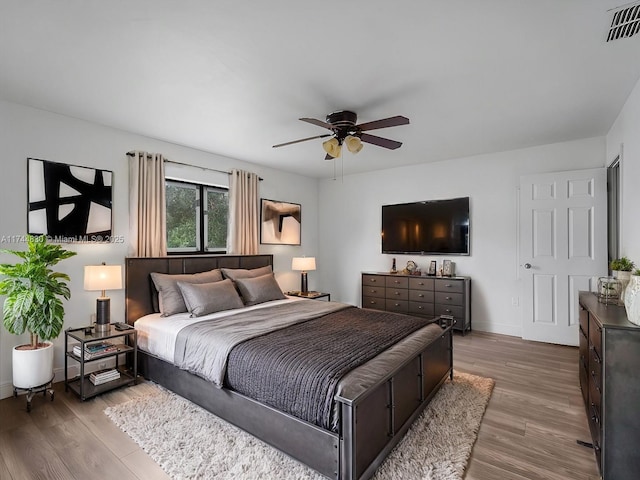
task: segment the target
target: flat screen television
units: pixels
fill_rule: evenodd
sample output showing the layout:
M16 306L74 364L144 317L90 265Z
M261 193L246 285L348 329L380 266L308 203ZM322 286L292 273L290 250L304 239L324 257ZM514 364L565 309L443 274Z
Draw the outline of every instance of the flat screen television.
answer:
M431 255L435 254L464 255L470 255L470 228L469 197L441 200L437 200L382 206L382 253L413 254Z

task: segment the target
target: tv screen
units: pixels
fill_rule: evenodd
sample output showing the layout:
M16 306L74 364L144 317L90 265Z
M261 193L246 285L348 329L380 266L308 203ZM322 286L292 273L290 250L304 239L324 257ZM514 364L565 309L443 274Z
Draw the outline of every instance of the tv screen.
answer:
M469 197L442 200L438 200L382 206L382 253L413 253L426 255L433 254L449 254L470 255L469 228Z

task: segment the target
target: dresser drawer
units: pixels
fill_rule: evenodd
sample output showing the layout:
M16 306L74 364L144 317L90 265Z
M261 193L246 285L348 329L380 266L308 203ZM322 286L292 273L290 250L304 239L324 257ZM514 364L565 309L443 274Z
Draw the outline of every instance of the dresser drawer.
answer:
M464 319L464 310L462 306L444 305L435 303L434 308L434 316L449 315L454 317L457 321L457 328L463 328L461 323Z
M581 305L579 305L579 328L583 331L586 336L588 331L589 316L588 311Z
M464 281L458 281L450 279L435 279L434 282L435 282L434 286L436 291L445 292L455 292L462 293L464 289Z
M418 278L409 278L409 289L418 290L427 290L434 291L434 279Z
M417 315L433 317L434 315L434 303L425 303L421 302L409 301L408 313Z
M589 320L589 332L588 330L590 344L594 347L599 357L602 358L602 329L592 317Z
M370 308L374 309L385 310L386 306L386 299L382 298L373 297L369 297L363 296L362 304L362 308Z
M434 291L416 290L409 290L408 296L409 300L419 302L423 302L434 303Z
M399 313L408 313L408 306L409 302L406 300L400 300L386 299L386 310Z
M602 382L602 361L595 349L590 349L590 354L589 358L588 367L589 373L592 378L591 381L596 383L597 390L601 392Z
M395 288L390 287L385 289L386 292L385 296L387 299L408 300L409 295L409 291L407 289L403 289Z
M362 277L362 282L363 286L366 285L376 285L382 287L384 287L386 277L377 275L373 275L363 274Z
M370 297L385 298L385 286L367 285L362 285L362 295L366 297Z
M387 276L385 278L385 286L388 288L404 288L404 289L408 288L408 283L409 277Z
M435 303L439 304L443 304L461 306L463 305L463 296L461 293L439 292L435 292Z

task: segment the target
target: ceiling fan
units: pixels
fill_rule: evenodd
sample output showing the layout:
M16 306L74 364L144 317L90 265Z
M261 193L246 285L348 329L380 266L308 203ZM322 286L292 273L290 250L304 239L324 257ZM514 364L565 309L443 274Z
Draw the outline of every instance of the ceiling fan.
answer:
M281 147L319 138L332 137L323 142L323 147L327 154L324 159L328 160L339 157L343 143L351 153L357 153L363 148L362 142L368 143L392 150L399 148L403 143L369 134L364 132L372 130L409 124L409 119L403 116L396 116L369 122L357 125L357 114L351 111L337 111L326 116L326 121L310 118L300 118L299 120L331 130L333 132L274 145L273 148Z

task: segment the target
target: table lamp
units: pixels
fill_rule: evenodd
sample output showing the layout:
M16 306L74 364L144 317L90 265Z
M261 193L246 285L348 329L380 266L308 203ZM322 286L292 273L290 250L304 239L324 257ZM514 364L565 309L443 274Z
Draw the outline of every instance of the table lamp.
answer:
M315 257L294 257L292 260L292 270L301 271L301 294L308 294L307 271L314 270L316 269Z
M105 290L113 290L122 289L122 270L120 265L107 265L103 263L100 265L93 265L85 266L84 275L84 289L88 291L101 291L101 296L97 298L96 305L96 332L103 333L109 331L110 325L110 298L105 295Z

